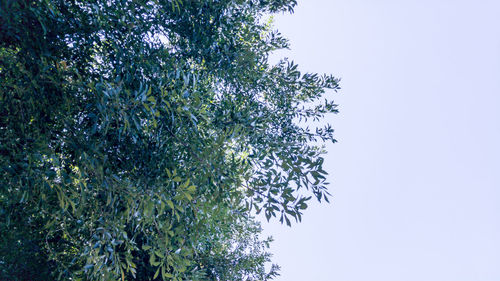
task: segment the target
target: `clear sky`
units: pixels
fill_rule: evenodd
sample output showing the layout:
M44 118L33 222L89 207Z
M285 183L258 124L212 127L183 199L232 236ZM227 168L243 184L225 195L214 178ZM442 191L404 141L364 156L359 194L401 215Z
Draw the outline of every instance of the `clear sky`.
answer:
M303 70L330 73L342 78L342 89L334 98L340 106L340 115L328 117L336 130L337 144L329 145L326 167L330 174L332 204L313 204L306 212L302 223L291 227L264 223L265 232L276 239L271 250L274 254L274 261L282 266L280 281L342 280L385 281L398 280L475 281L500 280L500 0L300 0L294 15L276 16L275 27L291 40L292 50L278 55L293 58Z

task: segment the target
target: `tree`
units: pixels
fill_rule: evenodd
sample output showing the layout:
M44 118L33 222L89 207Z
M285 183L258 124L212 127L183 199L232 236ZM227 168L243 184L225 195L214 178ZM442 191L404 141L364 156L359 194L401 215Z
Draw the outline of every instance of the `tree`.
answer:
M303 126L301 122L322 119L326 113L336 113L336 105L330 100L321 101L326 89L338 90L338 80L331 76L299 72L296 64L285 59L275 65L268 64L268 56L272 51L288 47L288 42L264 20L266 14L294 10L295 0L209 0L205 1L155 0L7 0L0 3L0 223L0 279L5 280L238 280L267 280L277 275L276 265L266 272L264 264L270 260L269 240L260 238L260 226L251 214L264 212L268 220L274 217L290 226L292 218L299 222L311 196L328 201L322 155L325 151L315 141L334 141L331 125L313 129Z

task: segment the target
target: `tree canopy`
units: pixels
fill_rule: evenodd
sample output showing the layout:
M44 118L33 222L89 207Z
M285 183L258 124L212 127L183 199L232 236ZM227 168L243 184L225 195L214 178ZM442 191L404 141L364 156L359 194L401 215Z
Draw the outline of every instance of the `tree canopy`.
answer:
M253 215L263 212L268 220L275 218L288 225L300 219L310 197L328 201L322 143L334 140L331 126L308 128L303 122L323 120L325 114L336 112L336 104L323 97L326 89L339 90L338 80L332 76L299 72L297 65L285 58L275 65L268 61L271 52L288 47L288 43L266 18L273 13L293 11L296 1L291 0L3 0L0 6L0 280L268 280L277 275L278 266L267 267L270 239L262 238L260 225Z

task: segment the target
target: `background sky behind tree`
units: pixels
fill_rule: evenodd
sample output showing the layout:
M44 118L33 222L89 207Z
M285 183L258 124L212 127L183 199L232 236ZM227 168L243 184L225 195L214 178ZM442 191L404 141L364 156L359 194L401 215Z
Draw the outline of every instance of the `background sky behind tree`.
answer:
M275 17L275 27L291 40L293 50L276 54L293 58L303 70L331 73L342 78L342 90L334 97L340 105L340 115L331 116L339 144L328 145L327 168L330 173L332 204L313 204L306 212L302 223L290 227L264 223L265 232L277 238L272 247L275 261L282 266L280 281L307 280L441 280L500 280L500 63L500 2L495 0L408 0L404 1L390 0L308 0L299 2L294 14Z

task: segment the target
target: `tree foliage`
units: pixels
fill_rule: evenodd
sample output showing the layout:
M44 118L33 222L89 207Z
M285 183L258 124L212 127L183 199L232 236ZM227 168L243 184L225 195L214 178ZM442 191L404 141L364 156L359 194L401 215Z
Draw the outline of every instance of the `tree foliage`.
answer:
M321 147L316 141L334 141L332 127L310 129L300 123L309 120L317 121L337 109L331 100L322 100L325 89L339 89L338 80L331 76L299 72L296 64L285 59L272 66L267 60L272 51L288 47L288 42L264 20L267 14L294 10L295 0L208 0L204 1L156 0L5 0L0 2L0 234L0 280L267 280L277 275L276 265L266 272L265 264L271 259L267 250L270 240L260 238L261 229L251 212L263 212L268 220L274 217L290 226L292 220L299 221L309 199L328 200Z

